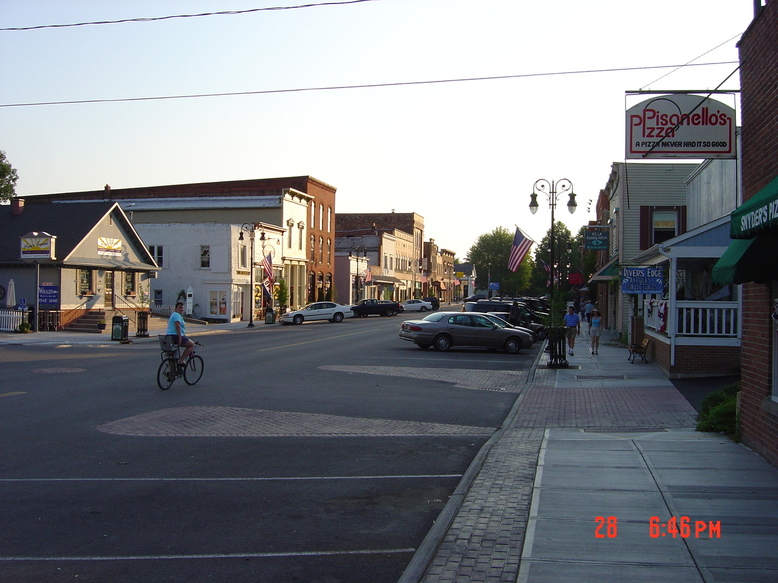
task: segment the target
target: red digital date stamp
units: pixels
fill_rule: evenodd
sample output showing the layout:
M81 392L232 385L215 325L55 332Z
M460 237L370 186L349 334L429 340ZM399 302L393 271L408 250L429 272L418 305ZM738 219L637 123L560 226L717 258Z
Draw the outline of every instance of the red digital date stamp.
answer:
M673 538L721 538L721 521L704 521L698 520L692 521L688 516L672 517L663 523L657 515L649 518L649 526L648 533L651 538L659 538L669 536ZM595 538L618 538L618 518L614 516L595 516L596 527L594 534Z

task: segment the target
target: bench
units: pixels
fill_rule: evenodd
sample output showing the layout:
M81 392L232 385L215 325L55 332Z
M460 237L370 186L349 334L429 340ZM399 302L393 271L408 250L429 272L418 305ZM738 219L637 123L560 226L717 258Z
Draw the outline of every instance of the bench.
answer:
M631 344L629 347L629 355L628 359L633 365L636 356L640 356L644 362L647 362L646 355L647 349L650 341L648 338L644 338L641 343L637 344Z

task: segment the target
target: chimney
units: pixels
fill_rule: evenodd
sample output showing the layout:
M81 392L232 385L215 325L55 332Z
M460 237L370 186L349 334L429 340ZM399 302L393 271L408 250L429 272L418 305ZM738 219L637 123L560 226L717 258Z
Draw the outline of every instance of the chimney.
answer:
M11 201L12 216L19 216L23 212L24 208L24 198L13 197Z
M106 184L104 187L104 190L106 198L110 199L111 197L111 189L110 185Z

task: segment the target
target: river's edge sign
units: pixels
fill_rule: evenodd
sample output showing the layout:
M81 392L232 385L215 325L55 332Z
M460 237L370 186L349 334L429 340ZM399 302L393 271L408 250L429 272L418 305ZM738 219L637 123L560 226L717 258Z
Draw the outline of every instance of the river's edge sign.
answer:
M662 294L664 290L664 275L663 268L659 267L626 267L622 269L621 291L625 294Z
M626 116L626 159L677 158L737 158L735 109L718 101L698 95L685 94L655 96L628 109Z

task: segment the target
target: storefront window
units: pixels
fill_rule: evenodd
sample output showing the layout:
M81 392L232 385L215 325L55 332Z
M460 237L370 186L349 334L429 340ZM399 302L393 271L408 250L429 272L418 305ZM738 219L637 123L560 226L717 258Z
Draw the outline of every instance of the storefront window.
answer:
M87 295L93 293L93 274L92 270L78 270L78 295Z

